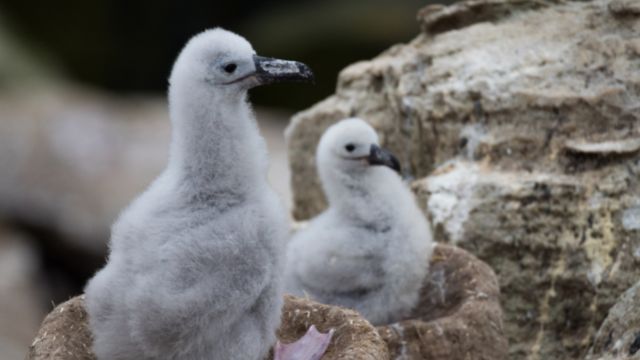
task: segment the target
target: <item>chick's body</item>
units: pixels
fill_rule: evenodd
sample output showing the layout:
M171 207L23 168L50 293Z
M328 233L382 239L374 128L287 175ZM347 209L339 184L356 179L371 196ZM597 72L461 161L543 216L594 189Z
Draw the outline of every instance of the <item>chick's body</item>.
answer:
M404 319L417 303L419 292L428 269L428 262L432 249L431 232L426 220L417 206L411 192L394 171L386 166L373 166L366 159L369 146L377 146L377 136L369 126L361 120L351 118L333 126L323 136L318 149L318 169L329 203L328 209L314 219L294 236L287 248L286 290L299 295L307 294L316 301L349 307L357 310L374 324L384 324ZM355 143L367 149L356 155L357 149L346 153L342 149Z
M261 360L275 342L275 331L280 321L284 241L287 231L286 217L279 200L266 182L267 160L266 147L246 98L247 90L255 86L283 80L307 79L312 75L304 64L258 57L245 39L222 29L213 29L195 36L185 47L176 61L170 78L169 105L173 132L168 166L158 179L125 210L113 226L108 264L90 281L85 290L90 326L94 336L94 350L99 360L168 359L184 360L217 359ZM269 66L269 62L288 65L279 67Z
M96 338L95 349L99 356L108 354L110 359L255 359L251 354L263 354L275 341L275 328L279 322L281 303L280 272L284 220L277 208L277 198L272 194L220 210L203 203L199 209L187 203L170 188L161 189L161 179L126 210L113 228L111 257L108 265L96 275L87 289L87 303L94 327L102 336ZM180 210L186 208L194 209L187 214Z

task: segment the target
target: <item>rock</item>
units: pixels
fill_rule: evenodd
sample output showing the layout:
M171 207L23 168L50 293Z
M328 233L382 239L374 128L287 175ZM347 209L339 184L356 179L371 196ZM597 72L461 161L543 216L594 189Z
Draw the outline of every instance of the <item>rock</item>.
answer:
M418 19L420 23L422 31L431 35L435 35L439 33L462 28L470 26L476 23L489 21L494 22L510 16L513 12L534 9L552 4L556 1L550 0L537 1L519 0L472 0L468 1L463 1L447 6L440 4L430 4L421 9L418 13Z
M385 345L375 328L354 311L337 307L319 304L311 301L286 295L282 317L283 323L278 331L278 338L285 343L290 343L301 337L313 323L323 333L332 328L336 329L331 342L322 360L352 359L357 360L388 360L389 356ZM57 306L44 320L38 334L29 348L26 360L96 360L91 350L92 338L84 305L84 295L72 299Z
M640 359L640 282L626 291L618 300L616 304L611 308L607 317L596 335L594 343L586 359L587 360L625 360Z
M125 99L112 97L92 91L69 86L50 85L31 91L21 90L3 93L0 99L0 116L3 120L0 127L0 219L33 237L47 271L42 275L52 277L50 294L43 294L43 302L60 302L81 291L87 279L104 263L111 224L123 207L145 188L164 166L169 138L169 123L163 101L152 98Z
M404 172L434 228L437 241L459 245L490 265L499 277L511 358L548 359L580 358L585 355L602 320L621 292L636 282L640 274L640 111L640 73L640 17L631 16L636 2L623 0L561 1L510 0L470 0L447 7L427 8L419 14L423 32L408 44L393 46L375 59L354 64L341 72L336 94L294 117L287 131L294 203L293 216L300 221L322 212L326 205L316 174L314 154L319 137L326 128L343 117L358 116L368 120L379 133L383 144L399 156Z
M600 154L606 156L632 154L638 152L640 149L640 137L638 138L634 138L614 141L594 142L576 141L570 140L565 143L565 148L569 151L584 154L593 154L595 155Z
M637 1L633 0L611 0L608 5L608 7L612 14L619 17L632 16L630 17L640 16L640 5Z
M490 267L466 251L450 245L437 245L434 250L429 269L429 273L422 290L420 303L413 312L411 319L385 326L378 326L378 331L388 345L392 359L466 360L464 359L493 360L505 359L508 353L507 340L503 332L502 315L499 296L500 294L497 277Z
M552 173L519 171L501 171L487 165L463 160L455 160L439 168L433 175L414 183L414 188L435 228L436 238L445 239L471 251L491 265L499 275L503 295L502 304L506 315L505 332L510 335L511 351L514 357L538 354L544 359L576 358L583 355L605 314L623 288L640 276L640 239L635 228L639 228L638 204L634 198L638 192L632 186L625 195L605 189L617 184L627 190L626 184L633 186L633 172L638 173L637 165L626 169L610 166L578 176Z
M47 303L42 300L42 285L38 276L38 255L32 241L28 236L5 225L0 223L0 354L0 359L14 359L23 358L25 350L37 331L40 322L47 310Z
M5 93L0 99L0 115L3 119L0 135L0 165L3 169L0 179L0 218L39 234L60 246L82 254L100 258L102 264L111 224L122 208L157 175L164 165L168 153L169 123L163 102L152 98L118 99L85 90L68 87L57 87L31 93Z

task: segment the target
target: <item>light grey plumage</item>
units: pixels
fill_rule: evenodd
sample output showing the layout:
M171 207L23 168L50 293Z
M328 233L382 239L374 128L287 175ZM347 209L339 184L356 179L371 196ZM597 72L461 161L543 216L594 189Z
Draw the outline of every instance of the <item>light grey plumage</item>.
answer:
M281 80L303 80L312 76L303 64L257 57L249 43L242 37L221 29L214 29L202 33L191 39L177 58L170 78L169 105L173 131L168 167L123 213L113 226L108 264L90 280L85 290L90 323L94 336L94 350L100 360L139 359L241 359L260 360L275 342L275 330L280 320L282 255L287 228L285 214L279 200L266 182L267 159L266 148L246 99L247 90L254 86Z
M397 160L378 145L378 138L374 130L361 119L346 119L330 127L323 135L317 148L317 165L322 184L329 203L329 208L310 222L307 227L296 233L288 245L286 269L286 290L299 295L306 294L320 302L340 305L356 309L374 324L384 324L404 319L416 304L432 250L432 240L430 228L408 188L390 167L397 168Z

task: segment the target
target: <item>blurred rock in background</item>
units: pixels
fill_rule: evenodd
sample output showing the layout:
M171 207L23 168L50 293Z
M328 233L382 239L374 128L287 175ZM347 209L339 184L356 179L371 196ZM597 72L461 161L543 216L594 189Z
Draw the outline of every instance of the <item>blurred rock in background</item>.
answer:
M0 317L0 360L21 359L26 352L25 347L33 340L34 329L37 329L48 309L43 305L44 292L40 287L43 283L39 269L37 247L33 239L26 234L12 229L4 224L0 224L0 275Z
M640 279L640 71L640 12L637 1L619 0L568 1L506 0L471 0L447 7L439 5L426 6L419 13L422 31L412 42L394 46L373 60L357 63L341 71L336 94L294 117L287 131L294 200L293 217L302 220L314 216L326 206L315 170L314 150L322 132L331 124L347 116L362 116L378 130L383 143L401 158L406 179L411 182L420 204L433 224L437 240L462 246L492 266L499 276L512 359L578 359L584 356L608 311L621 293Z

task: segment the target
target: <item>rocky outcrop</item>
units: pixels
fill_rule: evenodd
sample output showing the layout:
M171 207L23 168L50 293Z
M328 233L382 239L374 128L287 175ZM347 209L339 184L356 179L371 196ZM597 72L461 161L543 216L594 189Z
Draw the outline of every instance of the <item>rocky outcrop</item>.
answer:
M457 247L441 244L436 246L430 261L428 274L421 292L419 303L413 311L409 319L386 326L377 326L378 331L388 346L392 359L463 360L469 359L484 360L495 360L506 359L508 352L506 336L503 331L502 313L500 305L498 279L490 267L469 253Z
M634 199L638 193L633 178L637 168L618 168L611 173L613 167L577 175L498 171L485 164L478 164L465 161L454 161L440 168L432 175L413 184L432 220L440 237L468 249L487 261L499 274L503 295L502 302L506 315L506 332L511 335L513 354L540 354L542 358L577 358L585 351L602 319L621 291L639 277L640 242L633 224L640 219L635 215ZM614 184L611 177L619 176L629 182L621 186L630 193L606 192L606 187Z
M593 346L585 360L627 360L640 359L640 284L639 282L623 294L618 301L611 309L607 317L598 331Z
M330 345L321 360L389 360L387 347L373 326L354 311L333 306L324 305L292 296L285 296L281 326L277 334L280 341L290 343L302 337L310 326L314 325L323 333L335 328ZM95 356L92 352L92 336L88 324L88 316L84 307L84 294L59 305L45 318L37 335L28 350L26 360L96 360Z
M356 63L341 72L336 94L294 117L287 131L294 200L293 215L298 219L308 219L326 207L315 169L314 151L320 135L331 124L347 116L361 116L376 128L384 145L396 153L427 217L431 220L438 241L453 243L470 251L489 264L498 273L511 358L560 359L584 357L599 326L620 293L636 282L640 274L640 75L640 16L633 1L617 0L570 1L497 0L470 0L450 6L428 6L419 13L422 33L408 44L394 46L373 60Z

